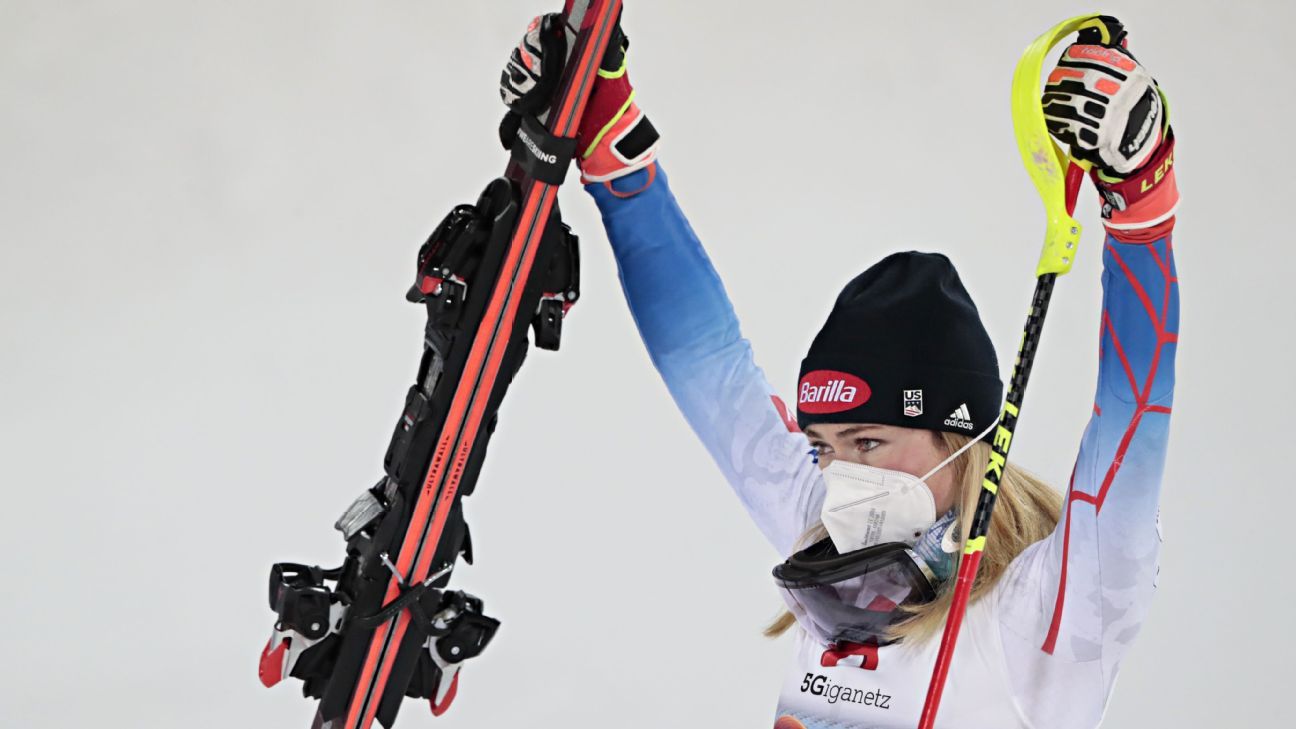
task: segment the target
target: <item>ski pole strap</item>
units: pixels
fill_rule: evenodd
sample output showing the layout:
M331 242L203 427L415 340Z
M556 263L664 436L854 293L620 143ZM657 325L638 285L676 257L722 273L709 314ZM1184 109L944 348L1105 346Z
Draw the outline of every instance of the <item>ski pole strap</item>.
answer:
M573 137L561 137L550 133L534 115L518 115L510 112L501 127L502 136L512 130L510 149L512 159L520 165L526 175L542 182L559 186L563 183L577 150L577 139Z

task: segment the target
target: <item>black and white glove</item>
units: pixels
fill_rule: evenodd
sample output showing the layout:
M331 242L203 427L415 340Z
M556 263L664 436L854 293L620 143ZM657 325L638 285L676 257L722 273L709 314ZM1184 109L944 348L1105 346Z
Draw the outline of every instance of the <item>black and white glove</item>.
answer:
M1108 231L1123 231L1128 238L1141 229L1156 237L1165 225L1170 225L1179 201L1173 170L1175 141L1168 119L1168 109L1163 92L1141 63L1128 51L1125 28L1114 18L1100 15L1099 26L1081 30L1077 42L1066 49L1049 77L1041 102L1049 132L1069 146L1072 157L1093 163L1091 176L1102 197L1102 216Z
M1125 176L1139 169L1152 157L1168 131L1167 110L1157 83L1126 48L1126 31L1115 19L1104 16L1104 28L1087 28L1081 31L1077 42L1066 49L1048 80L1042 99L1047 126L1059 140L1069 145L1073 156L1091 162L1107 175Z
M500 95L505 104L514 112L535 114L543 122L547 114L547 108L561 76L574 35L563 24L561 14L551 13L533 18L520 42L513 50L500 77Z

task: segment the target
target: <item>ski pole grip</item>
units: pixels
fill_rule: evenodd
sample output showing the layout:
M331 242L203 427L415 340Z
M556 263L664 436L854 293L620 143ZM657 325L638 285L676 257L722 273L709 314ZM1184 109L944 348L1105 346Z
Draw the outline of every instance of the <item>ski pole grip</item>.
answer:
M1077 254L1082 226L1067 210L1067 173L1073 161L1051 136L1045 122L1041 100L1041 80L1045 59L1053 48L1077 31L1090 30L1099 33L1099 37L1118 38L1110 35L1114 27L1123 35L1123 27L1113 18L1095 13L1073 17L1058 24L1037 38L1026 50L1017 64L1013 77L1011 107L1015 135L1022 160L1042 200L1046 214L1046 234L1036 271L1037 277L1048 274L1061 275L1070 271Z

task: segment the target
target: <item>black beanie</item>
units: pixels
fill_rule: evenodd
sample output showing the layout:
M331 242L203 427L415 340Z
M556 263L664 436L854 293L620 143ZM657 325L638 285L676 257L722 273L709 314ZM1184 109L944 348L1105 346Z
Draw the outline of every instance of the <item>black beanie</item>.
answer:
M798 423L802 429L817 423L872 423L976 435L993 424L1002 403L1002 388L995 351L974 304L949 259L940 254L907 252L890 255L855 278L844 288L802 363L797 398Z

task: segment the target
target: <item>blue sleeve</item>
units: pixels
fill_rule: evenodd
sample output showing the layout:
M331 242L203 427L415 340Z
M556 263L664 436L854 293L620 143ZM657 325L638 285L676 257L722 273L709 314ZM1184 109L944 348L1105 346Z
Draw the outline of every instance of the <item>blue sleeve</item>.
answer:
M1062 517L1053 535L1019 555L1001 584L1000 610L1009 669L1020 686L1043 683L1043 676L1066 671L1069 680L1053 682L1057 691L1109 691L1120 665L1147 614L1155 587L1160 537L1158 506L1168 441L1179 324L1178 283L1170 235L1149 244L1125 244L1109 236L1103 250L1103 304L1099 345L1099 373L1095 400L1063 505ZM1043 704L1067 706L1063 696Z
M817 520L824 490L805 437L794 429L792 413L777 399L756 363L719 277L672 194L666 174L659 165L615 181L615 190L640 190L624 198L603 185L591 184L586 187L598 204L618 266L622 286L634 320L653 363L661 375L673 399L762 532L782 555L787 555L806 528Z

